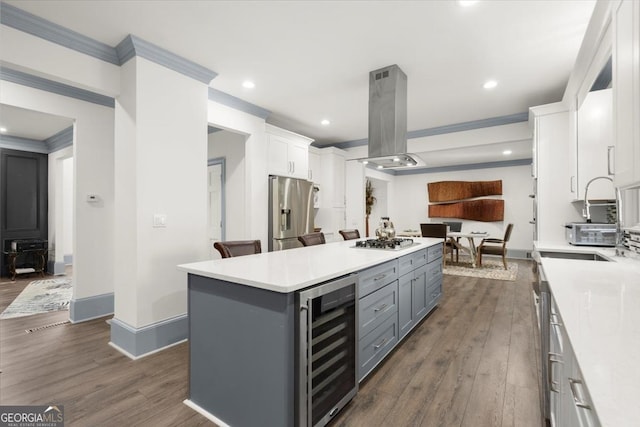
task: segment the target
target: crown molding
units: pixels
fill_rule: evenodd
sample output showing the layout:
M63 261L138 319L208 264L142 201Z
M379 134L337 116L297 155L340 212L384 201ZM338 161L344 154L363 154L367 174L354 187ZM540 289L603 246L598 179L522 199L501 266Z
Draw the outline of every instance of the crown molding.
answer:
M194 79L208 85L212 79L216 77L217 73L192 61L188 60L165 49L131 34L130 34L117 45L115 49L121 64L123 64L135 56L139 56Z
M46 20L16 7L3 2L0 9L0 23L7 26L43 39L62 46L75 50L103 61L116 65L121 65L115 48L86 36Z
M216 102L246 113L253 115L262 119L266 119L271 113L270 111L228 94L213 88L209 88L208 97L209 100Z
M54 81L19 71L3 67L0 67L0 79L14 83L57 94L108 107L115 108L115 99L110 97L86 90Z
M0 9L0 23L7 26L43 39L112 64L120 66L133 57L139 56L194 79L208 85L211 80L216 77L217 73L193 62L133 35L128 35L115 47L111 46L39 17L9 4L3 3Z
M68 127L48 138L44 141L48 148L50 153L60 150L69 146L73 145L73 126Z
M472 130L483 128L510 124L528 121L529 112L523 112L514 114L465 122L425 129L411 131L407 132L407 138L412 139ZM331 146L344 149L367 145L369 139L361 139L325 145L315 145L319 148L323 148Z
M28 138L17 137L5 135L0 135L0 148L40 153L45 154L49 154L49 149L46 144L42 141L35 140Z

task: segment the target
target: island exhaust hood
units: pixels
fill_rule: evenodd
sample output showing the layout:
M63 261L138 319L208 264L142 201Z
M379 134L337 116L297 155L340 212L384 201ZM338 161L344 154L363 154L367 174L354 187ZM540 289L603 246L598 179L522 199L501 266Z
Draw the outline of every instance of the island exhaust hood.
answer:
M407 153L407 76L396 64L370 72L369 77L369 121L368 144L368 158L359 159L362 163L372 165L380 169L392 169L412 167L418 164L414 154Z

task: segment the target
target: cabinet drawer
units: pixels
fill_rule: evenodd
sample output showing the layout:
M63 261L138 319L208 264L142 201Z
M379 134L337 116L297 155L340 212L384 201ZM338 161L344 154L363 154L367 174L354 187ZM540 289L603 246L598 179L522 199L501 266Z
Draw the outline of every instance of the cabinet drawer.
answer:
M359 301L359 335L360 340L372 331L391 315L397 314L398 300L398 282L395 281L390 284L366 296Z
M398 266L399 270L399 276L406 274L423 265L427 264L427 249L423 249L413 253L403 256L399 258Z
M427 264L426 278L428 286L434 282L442 279L442 271L443 267L441 261L434 261L434 262Z
M442 278L432 283L428 284L427 289L427 306L429 311L438 303L442 295Z
M358 273L359 277L359 299L381 288L394 281L398 278L398 260L393 260Z
M427 248L427 262L431 262L437 259L441 259L443 254L443 243L441 243Z
M362 380L394 347L398 341L398 337L397 316L391 316L369 334L359 341L359 379Z

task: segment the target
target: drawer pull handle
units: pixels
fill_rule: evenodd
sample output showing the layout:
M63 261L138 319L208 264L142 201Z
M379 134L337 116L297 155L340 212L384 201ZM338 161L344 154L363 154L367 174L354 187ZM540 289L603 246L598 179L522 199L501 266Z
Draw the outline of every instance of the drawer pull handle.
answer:
M382 274L373 278L374 281L378 281L383 279L387 277L387 275L386 274Z
M386 302L385 304L381 305L381 306L374 309L374 312L378 312L384 310L387 306Z
M582 408L590 410L592 409L590 405L585 401L578 389L578 385L583 385L583 382L581 380L570 378L568 378L575 405Z
M559 383L553 380L553 371L552 369L553 363L562 363L561 359L554 359L554 357L561 358L561 355L554 353L549 352L548 355L548 362L547 366L548 366L547 370L548 374L548 382L550 391L557 393L561 393L559 389L554 386Z
M374 350L378 350L380 348L384 345L385 345L388 339L385 337L380 343L373 346L374 348Z

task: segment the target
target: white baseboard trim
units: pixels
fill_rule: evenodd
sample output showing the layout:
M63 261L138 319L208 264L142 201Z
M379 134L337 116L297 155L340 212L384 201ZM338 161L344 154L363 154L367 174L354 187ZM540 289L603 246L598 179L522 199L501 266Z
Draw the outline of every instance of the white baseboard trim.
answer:
M220 427L230 427L230 426L213 415L198 405L193 402L189 399L185 399L183 402L184 404L202 415L206 418L213 422Z

